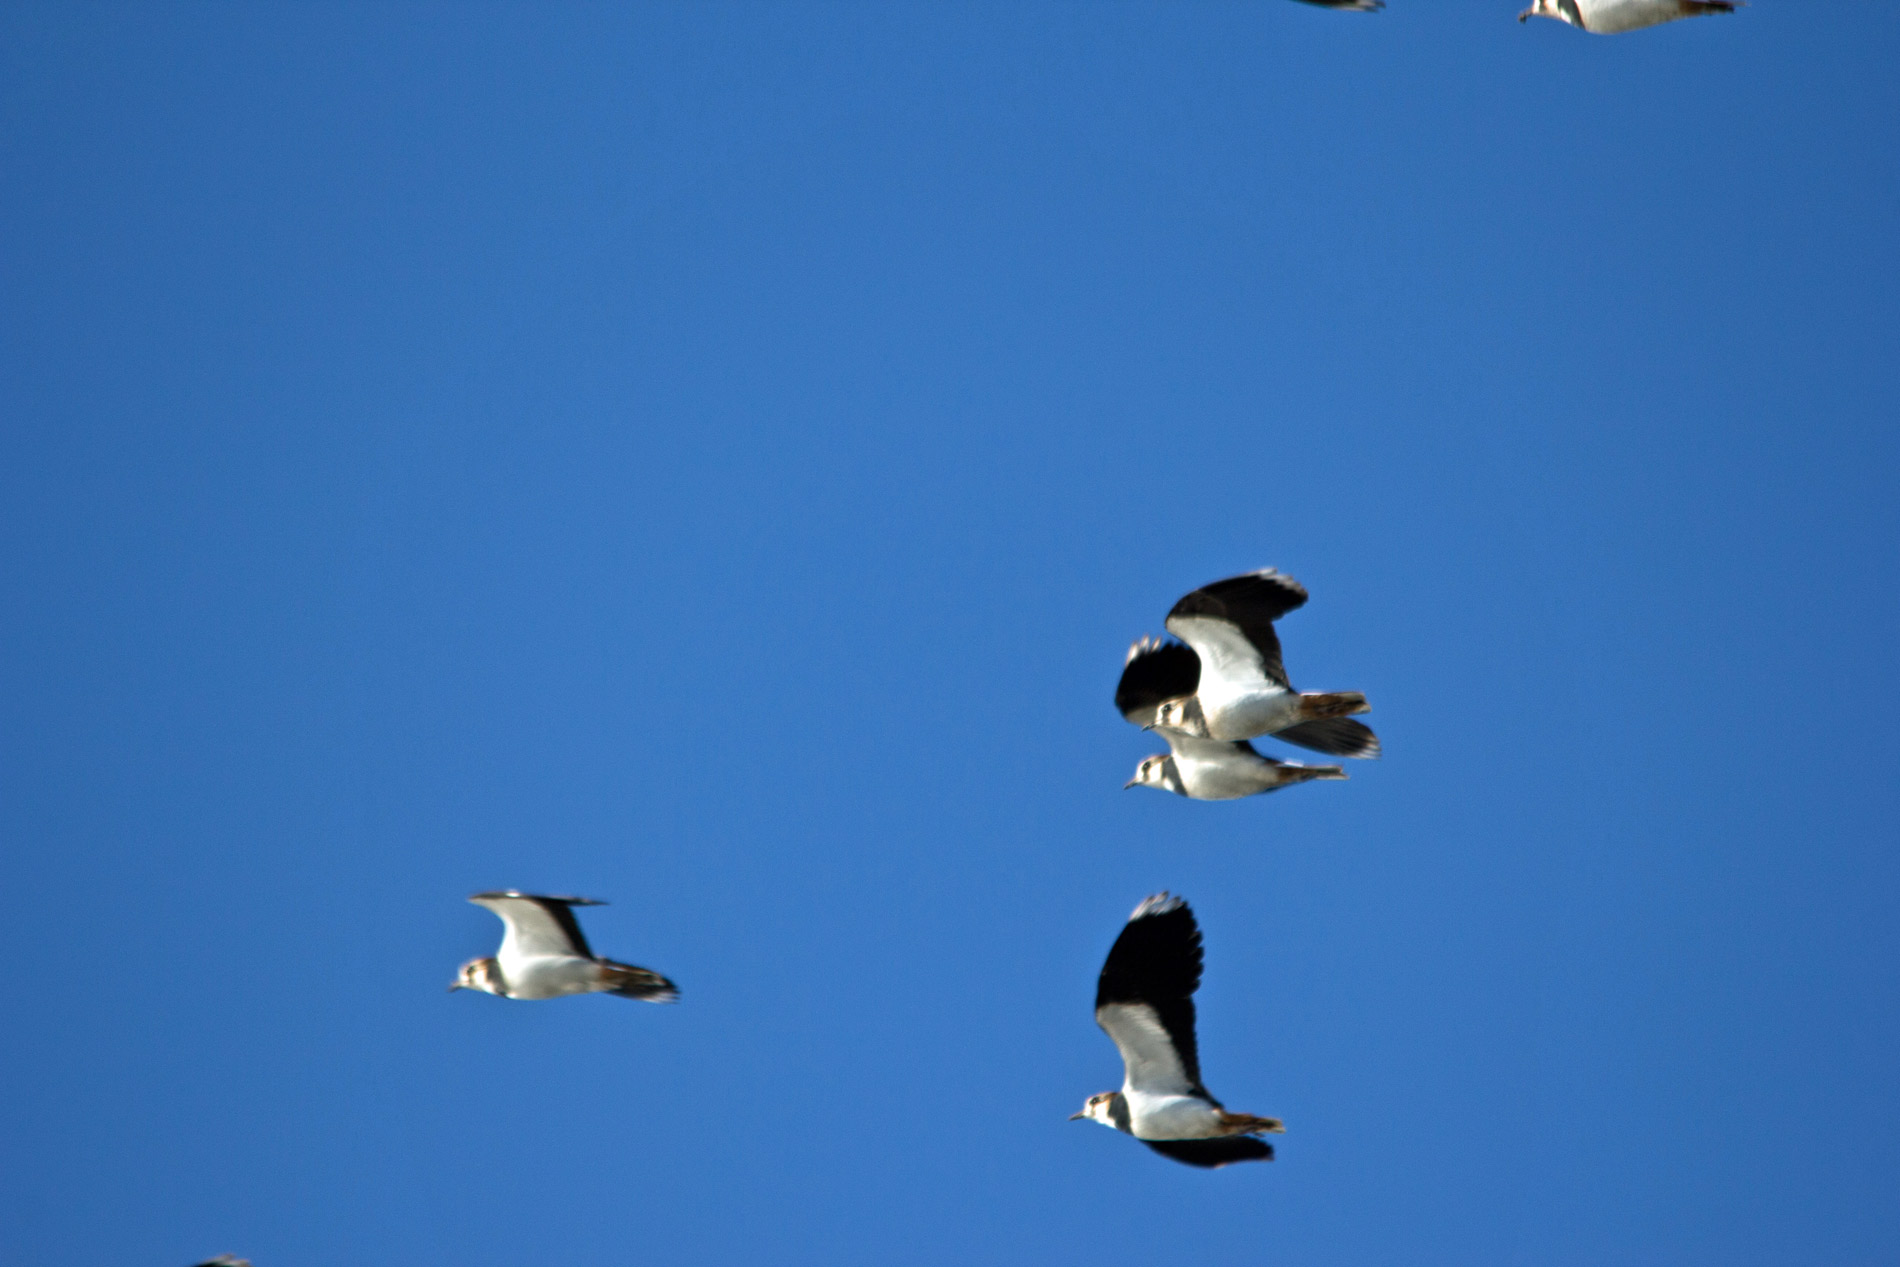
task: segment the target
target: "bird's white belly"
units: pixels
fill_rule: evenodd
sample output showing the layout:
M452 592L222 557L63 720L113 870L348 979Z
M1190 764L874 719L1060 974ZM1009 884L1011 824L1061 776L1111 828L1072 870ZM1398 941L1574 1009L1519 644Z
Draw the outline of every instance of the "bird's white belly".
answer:
M1300 721L1300 698L1298 694L1276 688L1270 691L1241 693L1222 698L1218 693L1211 699L1204 691L1199 699L1210 738L1228 741L1250 739L1290 727Z
M1264 771L1250 763L1234 761L1203 761L1176 755L1175 765L1183 786L1192 798L1210 800L1235 799L1255 794L1271 784L1271 780L1263 777Z
M590 959L563 957L536 957L501 963L502 970L512 998L533 1000L544 999L592 991L597 988L599 975L598 967Z
M1588 31L1599 34L1623 33L1687 16L1670 0L1594 0L1580 0L1579 9Z
M1182 1095L1163 1096L1146 1093L1124 1091L1130 1114L1130 1133L1138 1138L1162 1140L1212 1138L1223 1134L1218 1111L1204 1100Z

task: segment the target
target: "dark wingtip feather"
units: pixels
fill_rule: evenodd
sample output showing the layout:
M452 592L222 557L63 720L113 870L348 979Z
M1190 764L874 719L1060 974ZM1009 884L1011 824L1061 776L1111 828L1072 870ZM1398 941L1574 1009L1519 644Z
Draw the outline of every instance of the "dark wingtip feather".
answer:
M1212 1169L1243 1162L1275 1160L1273 1145L1252 1137L1240 1136L1219 1139L1143 1141L1151 1149L1162 1155L1191 1166Z
M1193 694L1199 686L1200 658L1190 647L1178 642L1142 639L1133 644L1115 693L1115 708L1131 723L1143 726L1151 724L1156 708L1166 701Z
M1169 618L1203 616L1232 620L1244 626L1255 621L1270 623L1305 604L1309 596L1304 587L1291 577L1270 568L1220 580L1199 588L1182 597L1169 612Z

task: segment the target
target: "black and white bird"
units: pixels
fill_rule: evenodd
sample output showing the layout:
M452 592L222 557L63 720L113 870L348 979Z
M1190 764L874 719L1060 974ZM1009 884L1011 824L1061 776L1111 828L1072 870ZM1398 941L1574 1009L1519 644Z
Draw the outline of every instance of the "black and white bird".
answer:
M1732 12L1739 6L1736 0L1533 0L1532 4L1517 16L1520 22L1539 16L1555 19L1594 34L1615 34L1644 28L1682 18Z
M1145 757L1124 789L1139 786L1155 787L1194 799L1211 800L1233 799L1270 791L1299 782L1347 778L1339 766L1307 766L1263 756L1249 742L1206 739L1169 729L1155 729L1169 743L1170 753ZM1116 696L1117 709L1131 722L1153 730L1157 706L1195 691L1200 673L1198 655L1188 646L1143 638L1131 645ZM1366 728L1345 718L1294 727L1296 742L1305 737L1310 746L1331 745L1362 755L1376 755L1377 743ZM1342 728L1335 734L1325 728ZM1310 739L1305 732L1317 729Z
M1313 766L1284 762L1261 754L1247 741L1230 742L1196 738L1163 730L1158 732L1169 741L1170 753L1147 756L1139 763L1134 776L1123 788L1153 787L1196 800L1230 800L1273 791L1283 787L1314 780L1345 780L1348 776L1340 765Z
M1123 1089L1092 1096L1070 1120L1091 1119L1131 1135L1164 1156L1194 1166L1213 1168L1238 1162L1273 1160L1273 1146L1256 1137L1285 1130L1279 1119L1229 1113L1202 1086L1196 1045L1193 995L1199 986L1203 962L1201 933L1186 902L1165 892L1148 897L1137 907L1110 950L1098 982L1095 1018L1119 1049L1126 1070Z
M1117 708L1132 723L1201 738L1234 742L1266 735L1333 755L1370 758L1380 753L1376 735L1349 715L1370 711L1364 696L1357 692L1303 694L1294 690L1287 675L1274 621L1306 603L1307 591L1273 568L1220 580L1183 596L1168 614L1166 627L1181 643L1140 640L1131 647L1115 696Z
M465 962L450 990L469 988L513 999L540 1000L576 994L603 992L659 1003L676 1001L679 993L673 982L651 970L594 956L571 908L605 904L588 898L524 894L513 890L478 893L467 899L494 912L504 923L506 931L497 956Z

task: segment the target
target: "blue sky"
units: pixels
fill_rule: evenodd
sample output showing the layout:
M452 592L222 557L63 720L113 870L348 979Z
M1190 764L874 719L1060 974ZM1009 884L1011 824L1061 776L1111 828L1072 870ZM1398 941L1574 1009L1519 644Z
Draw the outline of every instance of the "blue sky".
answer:
M266 1266L573 1263L1875 1264L1900 1257L1900 948L1895 645L1900 16L1857 0L1763 0L1740 14L1609 39L1513 20L1513 0L1397 0L1376 18L1281 2L10 6L0 13L0 700L11 969L0 1047L0 1260L181 1264L235 1250ZM1231 805L1120 789L1152 744L1110 706L1123 650L1192 585L1271 564L1313 592L1282 632L1299 685L1367 692L1388 756L1334 782ZM1232 1107L1287 1119L1278 1163L1199 1174L1068 1115L1121 1074L1089 1011L1099 961L1136 900L1165 886L1193 900L1209 942L1201 1040L1206 1080ZM523 1005L443 989L500 927L464 895L499 886L592 894L595 948L678 979L677 1009L596 997Z

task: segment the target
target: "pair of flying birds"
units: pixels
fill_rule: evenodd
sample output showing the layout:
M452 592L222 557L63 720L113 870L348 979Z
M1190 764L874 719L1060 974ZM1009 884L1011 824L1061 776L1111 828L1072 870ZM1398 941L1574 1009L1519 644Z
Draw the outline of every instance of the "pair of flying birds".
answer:
M1594 34L1615 34L1656 25L1681 18L1733 12L1743 0L1532 0L1531 5L1517 15L1521 23L1534 16L1553 18ZM1336 9L1369 12L1384 8L1384 0L1304 0L1310 4Z
M1308 592L1294 579L1268 568L1215 582L1184 595L1167 615L1166 629L1180 641L1138 640L1130 647L1114 703L1127 720L1166 739L1171 752L1145 758L1125 787L1150 786L1202 801L1235 799L1311 780L1347 778L1341 766L1287 763L1257 752L1249 741L1262 735L1335 756L1367 759L1380 755L1375 733L1351 717L1370 710L1363 693L1301 693L1291 686L1274 622L1306 603Z
M1132 647L1114 698L1125 718L1167 738L1171 752L1145 759L1131 784L1156 785L1196 799L1230 799L1316 778L1344 778L1341 767L1286 764L1255 752L1248 739L1267 734L1323 752L1361 758L1379 754L1377 737L1350 715L1368 711L1364 696L1356 692L1301 694L1288 680L1273 622L1308 600L1303 586L1270 568L1216 582L1182 597L1165 622L1178 643L1143 639ZM1137 1138L1165 1157L1203 1168L1273 1158L1273 1148L1259 1137L1284 1130L1278 1119L1229 1112L1201 1085L1193 1003L1203 967L1201 934L1187 902L1163 892L1138 905L1112 947L1099 977L1094 1017L1120 1050L1126 1076L1121 1090L1093 1095L1072 1119L1092 1119ZM677 1001L678 987L656 971L594 956L573 908L600 904L586 898L533 895L511 890L479 893L468 899L500 916L506 930L497 955L465 962L450 990L468 988L516 999L538 1000L583 993L608 993L655 1002Z

